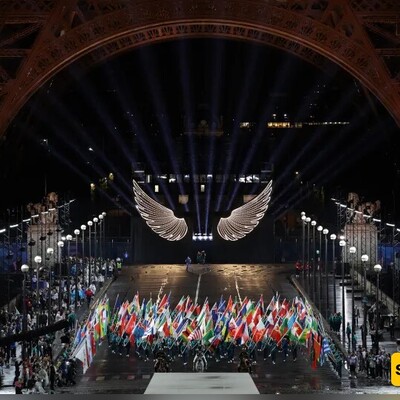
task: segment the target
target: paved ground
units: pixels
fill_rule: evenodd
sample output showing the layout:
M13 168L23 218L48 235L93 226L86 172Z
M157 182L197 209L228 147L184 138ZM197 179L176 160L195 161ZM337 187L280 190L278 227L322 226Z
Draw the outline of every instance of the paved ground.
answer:
M231 295L242 299L246 296L258 300L260 294L264 294L264 299L267 303L274 292L278 290L282 297L292 298L298 294L287 278L293 271L293 266L277 265L224 265L207 266L199 268L194 267L191 272L186 272L184 265L149 265L125 267L121 276L111 286L108 292L111 300L111 306L118 293L121 298L132 299L137 290L141 297L155 298L171 291L171 304L176 304L182 296L188 294L201 304L207 296L211 304L218 300L222 293L226 299ZM400 394L400 388L395 388L382 381L369 381L365 378L354 379L350 380L345 370L341 381L328 363L316 370L312 369L306 355L300 353L296 362L291 361L283 362L280 352L275 366L269 358L264 361L262 353L258 353L257 363L254 367L252 377L260 393L264 394L275 393L385 393ZM112 353L105 342L99 349L93 363L84 376L80 377L76 386L69 388L61 388L60 393L88 394L97 393L129 393L143 394L153 374L153 364L151 360L146 362L138 359L133 354L129 358ZM229 372L236 373L236 365L223 360L217 362L209 360L209 372ZM173 372L191 371L191 362L184 366L181 358L177 358L172 365Z
M186 272L184 265L149 265L125 267L121 276L110 287L108 291L112 306L117 294L121 298L131 300L138 290L141 297L153 297L153 301L159 296L171 292L171 304L176 304L183 295L188 294L201 304L207 296L211 305L223 294L226 299L231 295L242 299L246 296L257 300L262 293L266 303L277 290L282 297L293 298L298 293L288 279L293 270L293 266L277 265L226 265L193 266L190 272ZM270 359L264 360L262 353L257 353L257 362L253 370L252 378L261 394L287 393L375 393L400 394L400 388L396 388L381 380L370 380L362 376L357 379L349 379L346 369L341 380L337 376L328 363L316 370L312 369L306 354L300 354L296 362L291 361L283 362L282 355L278 353L277 364L273 365ZM84 376L79 376L77 386L57 389L57 393L91 394L98 393L110 394L115 393L144 394L153 374L153 364L151 360L146 362L139 359L132 354L129 358L112 353L105 342L98 350L94 362ZM229 364L225 359L218 362L209 359L209 372L227 372L236 373L236 364ZM172 372L191 372L191 362L184 366L181 358L177 358L172 364ZM387 333L382 344L388 351L396 350L394 342L389 340ZM5 370L5 382L12 381L14 370ZM1 393L14 393L14 388L4 388ZM346 292L346 302L350 303L351 293ZM341 298L337 297L337 304L339 311L341 306ZM333 284L329 290L333 292Z

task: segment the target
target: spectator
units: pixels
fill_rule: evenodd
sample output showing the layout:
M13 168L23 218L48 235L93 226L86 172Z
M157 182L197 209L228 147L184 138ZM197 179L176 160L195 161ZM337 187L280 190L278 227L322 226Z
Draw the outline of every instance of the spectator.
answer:
M93 296L94 295L92 291L89 286L89 288L87 288L85 293L88 307L90 306L91 300Z
M188 255L185 260L186 266L186 270L188 273L191 263L191 259Z

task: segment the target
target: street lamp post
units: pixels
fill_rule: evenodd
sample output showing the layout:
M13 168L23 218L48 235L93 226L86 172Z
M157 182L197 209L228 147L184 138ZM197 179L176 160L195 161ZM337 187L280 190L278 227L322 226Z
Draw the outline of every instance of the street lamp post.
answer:
M85 251L85 244L84 233L86 229L86 225L82 224L81 226L82 238L82 271L83 281L84 285L87 280L86 279L86 270Z
M312 242L313 240L312 253L312 300L315 301L316 293L316 268L315 257L316 253L315 234L315 229L317 222L313 219L311 222L313 237Z
M310 285L310 225L311 219L310 217L306 217L307 229L307 290L309 293Z
M346 245L346 241L343 239L339 240L339 245L342 249L341 254L341 278L342 310L342 341L344 346L345 344L345 330L346 326L345 325L346 321L345 314L345 284L344 279L345 275L344 270L344 249Z
M317 228L317 230L319 233L319 239L318 258L318 308L321 312L322 301L321 297L322 299L321 280L322 280L321 275L321 263L322 243L322 234L323 228L320 224Z
M335 315L337 311L336 300L336 269L335 250L335 246L336 234L332 234L331 233L330 238L332 241L332 271L333 291L333 311Z
M46 251L47 255L49 259L49 280L48 299L48 318L49 326L52 322L52 308L51 304L52 298L51 299L52 289L52 258L54 251L53 247L49 247Z
M103 263L103 259L102 244L102 232L103 218L104 218L102 214L101 213L98 217L99 221L99 252L100 264L102 267ZM108 266L106 265L105 277L107 278L108 276Z
M92 264L92 258L91 241L92 237L91 228L93 224L93 221L88 221L87 224L89 228L88 240L89 252L89 273L88 278L89 282L88 286L90 286L91 282Z
M301 212L302 234L302 272L303 284L304 286L305 270L305 233L306 217L305 212Z
M102 226L103 224L103 247L102 245L103 251L103 255L106 259L106 231L105 218L107 214L107 213L103 211L102 213L103 219Z
M311 285L310 265L310 225L311 219L310 217L306 217L307 229L307 290L309 293Z
M36 256L35 256L34 260L36 264L36 299L38 305L39 303L39 265L40 265L42 261L42 257L38 255Z
M29 251L30 263L31 267L33 264L33 246L37 245L36 244L36 242L32 237L32 216L31 218L31 225L29 229L30 229L30 235L31 235L30 239L28 243L28 245L30 249ZM30 268L30 274L32 274L32 268Z
M62 291L63 289L61 285L62 277L61 279L62 273L62 249L64 246L64 242L65 241L61 240L57 242L57 245L60 253L61 253L59 258L58 256L59 270L59 274L58 272L59 278L59 283L58 302L58 306L59 310L61 310L62 302Z
M75 229L74 231L75 237L76 254L75 267L75 281L74 300L74 310L75 314L77 312L78 302L78 295L79 297L78 290L78 237L80 233L79 229Z
M326 312L325 314L327 320L329 317L329 300L328 279L328 261L327 263L328 257L327 253L328 251L328 240L327 236L329 232L329 230L325 228L322 232L324 235L325 246L324 251L324 262L325 282L325 308Z
M352 318L351 325L352 335L356 334L355 333L356 326L355 321L355 306L354 285L354 255L356 252L356 247L352 245L349 249L349 252L351 256L351 276L352 296L351 306ZM352 343L352 350L355 351L355 347ZM350 345L349 343L349 347L350 349Z
M363 264L363 301L362 299L363 307L363 327L362 338L363 348L367 349L367 306L366 285L366 262L368 262L369 258L369 256L365 254L361 255L361 260Z
M26 334L27 330L27 319L26 298L26 282L27 274L29 271L29 267L26 263L21 266L21 271L23 274L23 293L22 297L23 303L23 311L22 330L23 334ZM26 357L26 353L25 336L23 340L22 351L22 358L24 361Z
M379 352L379 283L380 273L382 269L381 265L377 263L374 267L374 271L375 271L377 275L376 296L376 314L375 335L375 340L376 354L380 353Z
M67 305L68 311L70 308L70 261L71 263L70 256L70 243L72 239L72 235L68 234L66 237L67 243Z
M94 228L94 271L96 271L97 261L97 225L98 221L99 221L97 217L95 217L93 218ZM102 267L102 266L100 263L100 272Z

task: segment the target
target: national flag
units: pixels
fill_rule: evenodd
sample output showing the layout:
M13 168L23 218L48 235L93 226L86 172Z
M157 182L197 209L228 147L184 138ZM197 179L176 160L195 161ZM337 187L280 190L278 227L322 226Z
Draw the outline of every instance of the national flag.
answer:
M323 338L322 340L322 344L320 358L320 363L321 367L323 365L325 361L332 352L329 342L327 338Z
M276 293L271 299L270 303L269 304L265 310L265 314L266 313L269 311L271 311L278 308L279 299L279 295Z
M122 335L124 331L125 333L126 326L130 318L130 316L127 310L125 314L117 325L119 325L118 330L119 335Z
M170 322L167 317L167 319L164 323L161 328L164 335L164 337L170 337L171 334L170 329Z
M129 321L126 323L125 328L124 327L126 333L130 336L134 328L136 321L137 317L136 314L132 314L130 317Z
M208 310L209 313L209 310L208 299L206 298L202 308L197 318L197 320L199 324L201 323L203 318L205 318Z
M185 318L182 318L182 319L179 323L177 327L174 331L173 336L174 338L178 338L186 327L188 323L189 320Z
M218 315L219 314L224 313L224 312L226 308L226 302L223 298L223 296L222 294L217 308Z
M145 312L144 320L145 318L145 320L150 318L153 315L152 310L153 303L151 298L150 298L146 305Z
M242 336L245 328L245 322L243 321L236 330L235 334L234 335L233 340L241 339Z
M169 302L171 291L167 297L165 293L164 295L159 304L158 303L158 308L157 312L160 313L164 310L164 309L169 303Z
M82 341L82 342L77 350L76 355L75 353L75 358L79 359L82 363L83 367L83 373L87 373L86 372L89 367L87 354L86 341Z
M217 348L222 342L223 337L222 336L221 334L217 334L209 340L211 346L215 348Z
M229 312L231 313L233 309L233 303L231 295L230 295L228 299L227 306L226 304L225 312Z
M270 334L270 337L277 343L279 343L282 337L279 324L275 324L275 325Z
M180 336L181 339L185 342L189 342L189 337L191 334L195 329L192 325L188 323L186 326L186 329L183 330Z
M211 309L211 316L215 325L216 321L217 322L219 314L218 309L217 303L215 302Z
M253 329L252 334L254 342L257 343L263 339L266 329L266 328L264 324L261 319L260 319L258 323Z
M298 338L299 343L303 345L306 345L308 341L308 339L311 334L310 329L308 328L304 328L301 333L299 337Z
M284 299L281 304L280 307L278 314L279 317L285 317L289 309L290 305L289 301L285 299Z
M175 307L174 311L179 312L183 311L183 307L186 299L183 295Z
M198 327L192 331L188 337L189 341L196 340L202 340L203 336L202 332L201 331L200 327Z
M247 343L247 340L248 342L250 338L248 332L248 327L247 322L244 322L244 327L243 332L240 339L241 341L241 345L243 345Z
M259 304L261 312L261 314L264 314L265 308L264 303L263 294L260 295Z
M187 309L185 312L186 314L186 318L195 318L194 314L198 314L198 312L196 312L196 309L200 307L199 305L191 303L191 304Z
M295 312L289 317L288 322L288 328L291 329L297 319L297 313Z
M93 356L92 351L92 345L90 335L88 335L85 338L84 342L85 341L87 360L88 365L89 367L92 363L94 354Z
M296 320L288 332L288 336L290 340L299 340L300 337L303 331L303 329L299 323Z
M184 303L183 310L183 311L187 312L192 305L193 303L191 298L189 297L191 296L187 296L187 297Z
M289 328L288 327L288 319L286 316L285 319L284 317L280 326L280 332L283 337L287 332Z
M254 325L257 325L262 316L262 308L261 304L257 304L257 305L253 313L253 314L252 318L251 323L254 323Z
M139 321L136 325L132 333L133 335L136 339L141 339L145 331L143 323L140 319Z
M146 300L147 299L143 298L140 310L140 318L144 318L145 317L146 307Z
M208 343L210 339L212 339L214 335L214 328L212 319L210 318L207 323L205 327L203 338L204 343Z
M276 320L273 315L273 314L272 310L268 315L266 319L266 325L268 326L272 326L270 325L274 326L276 321Z
M101 331L100 322L97 316L96 319L94 321L94 335L96 340L98 340L101 336L100 337Z
M132 301L129 305L128 308L128 312L130 315L134 313L138 314L140 311L139 294L137 291Z
M332 352L332 350L330 346L329 342L327 338L323 338L322 343L322 351L325 356Z
M90 341L92 356L94 357L96 354L96 342L94 336L93 331L90 331L89 333L90 337Z
M154 335L156 331L155 328L154 319L150 320L149 324L146 328L142 337L142 339L145 339Z
M247 304L249 300L248 300L247 296L246 296L242 303L240 308L238 312L238 315L242 315L241 316L245 315L246 310L247 308Z

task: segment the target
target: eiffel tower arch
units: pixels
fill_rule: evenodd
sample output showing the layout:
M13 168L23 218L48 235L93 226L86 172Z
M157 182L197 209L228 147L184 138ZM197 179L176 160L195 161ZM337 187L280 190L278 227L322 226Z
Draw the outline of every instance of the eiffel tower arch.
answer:
M147 0L137 1L115 0L14 0L0 0L0 138L7 133L7 128L30 97L60 71L76 61L90 66L124 51L148 44L179 38L218 37L256 42L288 51L321 68L332 62L338 65L360 81L365 88L379 99L400 127L399 59L400 53L400 40L398 20L400 4L397 0L245 0Z

